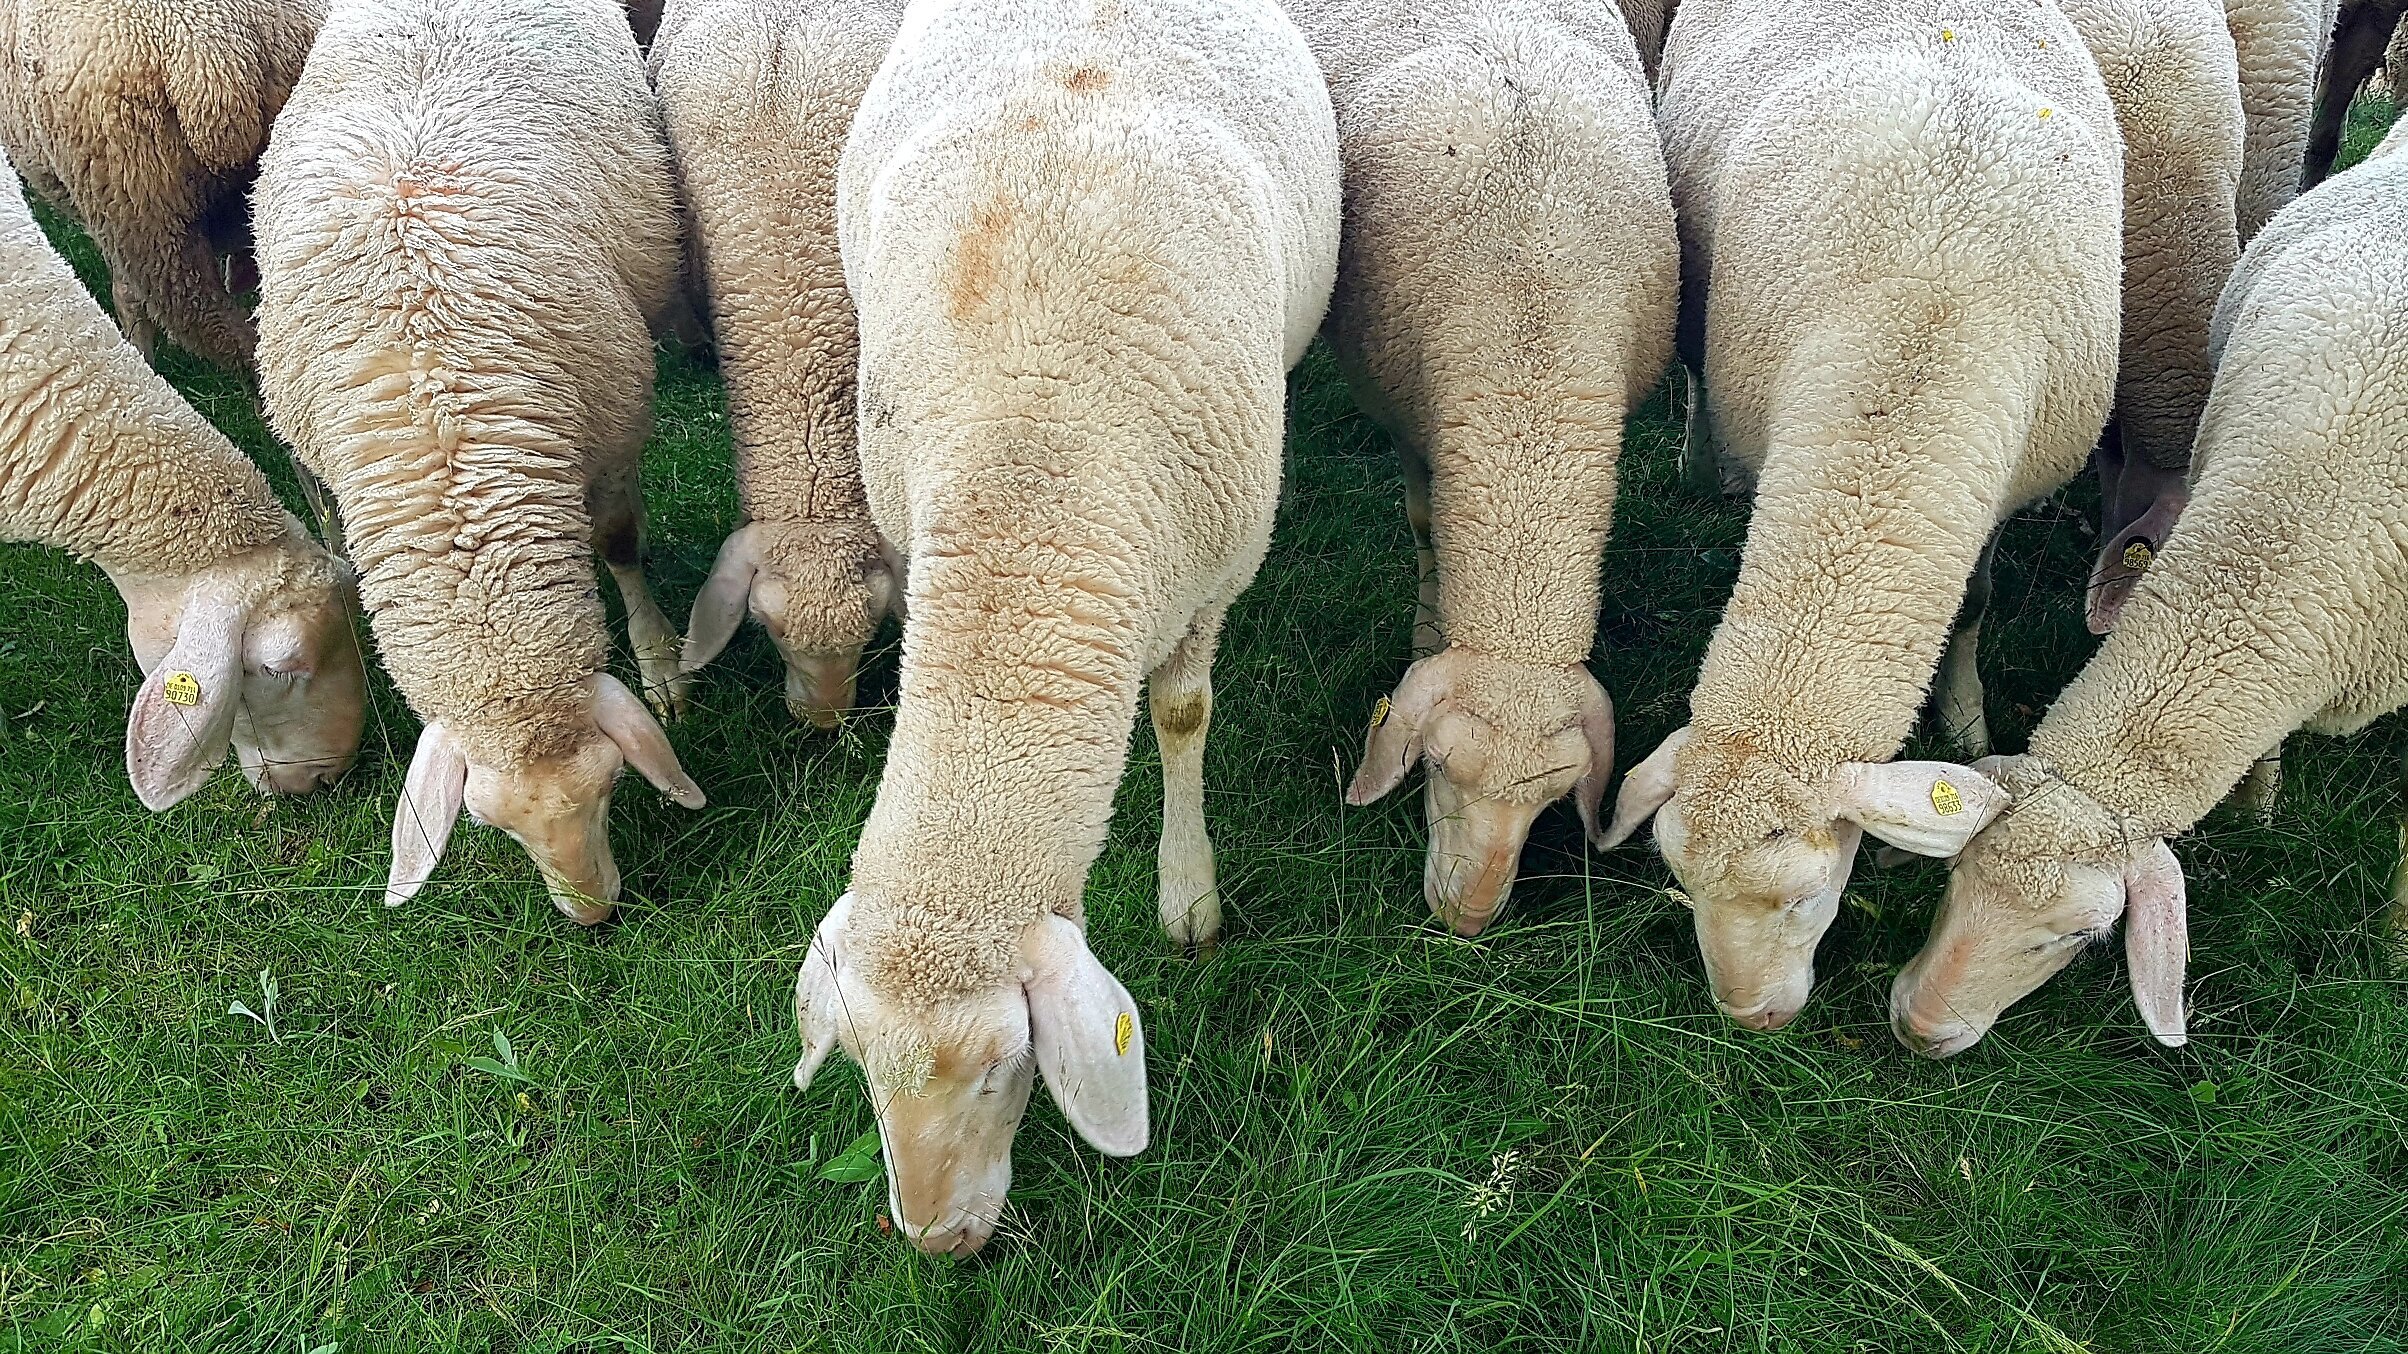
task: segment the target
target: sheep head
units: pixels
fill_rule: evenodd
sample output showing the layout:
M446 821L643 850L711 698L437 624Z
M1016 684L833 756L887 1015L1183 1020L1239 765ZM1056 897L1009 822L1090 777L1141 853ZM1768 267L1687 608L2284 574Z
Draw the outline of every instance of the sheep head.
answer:
M1434 914L1461 935L1477 935L1498 915L1509 897L1523 846L1539 810L1568 794L1574 795L1587 835L1597 836L1597 811L1614 762L1611 700L1583 665L1538 666L1452 648L1414 663L1372 725L1362 762L1346 794L1349 804L1367 805L1394 789L1417 761L1426 763L1424 798L1431 840L1425 866L1425 897Z
M1863 833L1922 856L1951 857L2001 810L2008 796L1987 778L1962 766L1936 762L1845 763L1819 778L1801 778L1739 739L1701 736L1684 726L1626 778L1606 845L1619 843L1652 817L1658 848L1686 893L1716 1005L1727 1015L1750 1029L1776 1030L1797 1016L1812 988L1814 950L1837 913Z
M1956 859L1942 906L1926 945L1895 979L1890 1004L1893 1031L1904 1046L1929 1058L1949 1057L1979 1042L2007 1007L2031 993L2124 918L2129 976L2136 1003L2151 1032L2168 1047L2186 1042L2182 987L2187 959L2186 886L2181 866L2164 839L2130 833L2100 805L2028 757L1985 759L1980 768L2013 790L2011 806Z
M857 960L853 894L847 893L821 923L797 980L794 1002L805 1051L793 1074L796 1087L806 1089L830 1050L841 1045L864 1071L888 1164L890 1211L908 1238L931 1254L969 1254L983 1247L997 1226L1011 1179L1011 1148L1036 1075L1041 1074L1066 1119L1091 1145L1112 1156L1134 1155L1148 1144L1144 1037L1132 997L1090 952L1080 925L1050 912L1021 931L1015 963L1001 982L924 1003L887 996Z
M689 674L706 665L724 649L747 612L762 624L787 665L786 698L790 713L821 728L832 728L853 705L857 664L882 619L899 606L899 566L868 523L805 523L757 521L731 532L692 611L682 664Z
M245 775L260 791L301 793L341 775L357 750L365 715L364 669L353 625L354 585L346 567L308 539L295 522L288 540L235 556L189 575L114 577L127 606L129 639L145 675L129 716L125 754L129 778L145 806L162 811L199 790L233 747Z
M582 924L595 925L612 915L621 880L609 847L607 828L612 789L623 766L632 764L665 795L689 809L704 807L703 791L685 774L659 724L631 691L607 673L587 678L586 723L561 751L502 764L472 761L467 745L439 720L423 729L393 823L393 864L386 895L387 906L399 906L422 888L441 858L463 806L478 821L504 830L529 852L561 913Z

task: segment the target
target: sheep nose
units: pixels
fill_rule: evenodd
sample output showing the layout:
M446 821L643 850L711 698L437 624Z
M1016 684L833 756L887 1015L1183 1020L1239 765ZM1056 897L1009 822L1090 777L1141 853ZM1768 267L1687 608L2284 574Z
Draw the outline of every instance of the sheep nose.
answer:
M991 1238L994 1227L969 1210L955 1209L935 1225L919 1226L905 1220L903 1231L924 1254L947 1255L964 1258L976 1254Z
M1484 852L1477 863L1457 857L1440 858L1434 851L1425 887L1426 899L1434 915L1459 935L1468 938L1478 936L1502 910L1511 893L1519 860L1519 842Z
M1768 1032L1781 1029L1794 1020L1802 1008L1796 1005L1786 1005L1770 1002L1749 1009L1735 1009L1717 1002L1724 1014L1743 1027L1760 1032Z

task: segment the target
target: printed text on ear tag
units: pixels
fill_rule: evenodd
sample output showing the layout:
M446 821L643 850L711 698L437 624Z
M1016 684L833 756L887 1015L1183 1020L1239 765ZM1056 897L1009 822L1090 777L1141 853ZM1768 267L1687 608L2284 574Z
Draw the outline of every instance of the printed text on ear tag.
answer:
M1941 779L1934 782L1930 795L1932 806L1937 813L1944 816L1952 816L1961 813L1964 808L1964 800L1959 790L1949 780Z
M1389 715L1392 707L1392 700L1386 696L1382 696L1376 702L1370 722L1370 728L1375 730L1382 726Z
M172 705L188 707L196 706L201 696L201 687L196 677L189 672L179 670L168 673L163 682L162 691L163 700Z
M1134 1023L1132 1013L1122 1012L1116 1018L1114 1038L1117 1056L1126 1056L1134 1034Z
M2145 570L2153 560L2154 552L2152 545L2146 537L2135 537L2125 547L2121 556L2123 564L2129 569L2137 571Z

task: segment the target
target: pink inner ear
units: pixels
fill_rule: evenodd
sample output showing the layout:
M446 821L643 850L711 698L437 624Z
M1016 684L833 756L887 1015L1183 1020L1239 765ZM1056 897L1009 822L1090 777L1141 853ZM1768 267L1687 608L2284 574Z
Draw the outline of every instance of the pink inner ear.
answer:
M2181 864L2162 838L2134 858L2125 871L2126 909L2125 917L2127 962L2134 999L2150 1031L2163 1045L2176 1048L2187 1042L2183 989L2187 965L2187 887Z
M1093 956L1076 924L1050 913L1024 930L1023 949L1029 970L1023 986L1029 1005L1031 1041L1048 1090L1074 1129L1096 1149L1115 1156L1132 1156L1148 1145L1149 1125L1142 1026L1131 994Z

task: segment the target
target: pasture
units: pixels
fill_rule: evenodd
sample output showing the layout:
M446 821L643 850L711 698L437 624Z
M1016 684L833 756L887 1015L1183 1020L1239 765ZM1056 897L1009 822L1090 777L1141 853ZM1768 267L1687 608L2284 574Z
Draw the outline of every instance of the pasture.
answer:
M2348 741L2298 738L2272 824L2216 818L2178 845L2192 877L2192 1044L2164 1051L2140 1027L2116 946L2075 965L1955 1062L1926 1064L1892 1042L1884 1000L1941 892L1941 866L1858 872L1807 1013L1779 1035L1749 1035L1713 1011L1685 913L1650 847L1585 853L1567 804L1542 817L1510 912L1478 943L1455 940L1424 910L1419 793L1351 811L1339 799L1373 705L1404 666L1414 579L1394 457L1317 352L1295 378L1289 491L1271 558L1229 625L1207 776L1230 927L1218 957L1193 964L1161 943L1152 902L1159 780L1142 723L1109 846L1089 885L1096 949L1143 1003L1151 1049L1154 1146L1121 1163L1079 1145L1043 1096L1019 1138L1012 1208L995 1243L970 1262L927 1261L886 1231L867 1100L849 1063L794 1092L793 975L875 793L899 646L891 627L864 674L864 713L824 735L785 714L775 651L752 626L705 676L673 740L712 803L697 816L624 779L613 824L629 897L619 922L586 933L557 916L522 851L495 831L469 828L412 906L382 908L390 814L417 727L380 675L361 763L329 793L271 802L229 772L163 817L139 809L119 761L133 668L118 603L97 570L22 547L0 557L0 1350L244 1351L249 1354L866 1350L2378 1351L2408 1349L2408 1007L2375 931L2395 857L2400 721ZM1624 767L1682 721L1689 682L1736 570L1746 511L1681 493L1674 409L1661 393L1632 420L1594 668L1616 699ZM2011 751L2090 650L2078 593L2092 551L2088 479L2009 528L1985 650L1993 729ZM681 617L735 516L723 399L708 366L666 353L646 474L662 600ZM234 381L170 354L169 376L290 490L290 473ZM2390 110L2366 104L2345 160L2371 146ZM94 256L52 220L91 282Z

